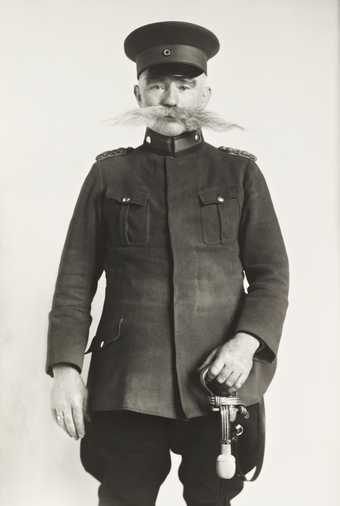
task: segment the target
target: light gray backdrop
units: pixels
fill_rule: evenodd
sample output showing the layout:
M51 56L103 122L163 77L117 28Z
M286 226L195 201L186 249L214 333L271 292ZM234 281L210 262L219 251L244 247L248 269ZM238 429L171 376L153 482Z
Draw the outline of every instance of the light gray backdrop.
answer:
M0 4L1 126L1 246L0 461L0 502L5 506L95 506L97 483L82 470L78 457L79 443L67 438L52 421L49 409L50 380L44 373L47 321L62 245L80 186L97 153L125 145L137 146L142 140L143 128L111 128L102 121L135 105L132 93L136 67L123 55L123 40L131 30L144 23L165 20L181 20L202 24L217 33L222 45L220 53L209 64L209 77L215 93L210 106L232 121L243 124L248 130L221 134L205 132L207 142L243 148L255 153L270 187L289 252L291 267L290 305L279 356L279 369L267 396L267 451L263 475L233 502L236 506L339 505L339 454L337 390L339 386L339 284L339 189L337 143L338 98L337 51L337 8L335 0L268 0L150 1L79 0L67 1L1 0ZM158 506L184 505L176 473L179 458L173 457L173 471L159 493ZM103 289L102 283L94 304L94 325L98 319Z

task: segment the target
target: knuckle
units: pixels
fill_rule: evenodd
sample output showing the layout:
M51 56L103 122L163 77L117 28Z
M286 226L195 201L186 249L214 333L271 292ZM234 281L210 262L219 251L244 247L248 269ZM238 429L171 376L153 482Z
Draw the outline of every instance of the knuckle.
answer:
M231 357L230 354L231 353L225 352L224 353L219 355L217 358L217 360L218 360L222 363L230 362Z
M229 374L234 370L235 366L235 364L233 360L230 360L226 361L224 365Z

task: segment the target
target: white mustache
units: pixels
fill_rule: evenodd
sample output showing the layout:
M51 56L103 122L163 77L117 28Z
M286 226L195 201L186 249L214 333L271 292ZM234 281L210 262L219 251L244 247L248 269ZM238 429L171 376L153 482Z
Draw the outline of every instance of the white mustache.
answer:
M171 117L177 122L182 124L186 130L194 130L202 127L218 131L225 131L234 128L245 129L236 123L228 122L217 113L211 111L198 108L185 108L175 107L153 106L148 107L136 108L129 110L117 116L107 119L106 122L114 126L119 125L145 125L151 128L156 126L160 128L167 122L166 117Z

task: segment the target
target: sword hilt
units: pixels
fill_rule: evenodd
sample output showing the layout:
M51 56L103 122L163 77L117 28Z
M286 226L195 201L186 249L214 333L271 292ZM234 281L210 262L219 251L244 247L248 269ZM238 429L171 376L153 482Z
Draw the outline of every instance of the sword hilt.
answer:
M202 385L208 393L210 407L212 411L219 411L221 416L221 454L217 457L216 466L216 471L219 477L225 479L229 479L233 478L236 472L236 461L232 451L231 442L243 433L243 428L240 424L236 426L234 432L232 430L232 410L234 415L234 421L238 412L245 418L249 417L248 411L235 391L231 392L228 386L220 383L215 380L207 381L207 374L209 369L209 365L200 371L200 380Z

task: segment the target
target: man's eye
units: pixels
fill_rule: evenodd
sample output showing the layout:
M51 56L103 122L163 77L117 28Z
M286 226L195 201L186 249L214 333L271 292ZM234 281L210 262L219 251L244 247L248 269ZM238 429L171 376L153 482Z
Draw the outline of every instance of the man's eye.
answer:
M160 90L162 87L162 86L158 84L154 84L150 86L150 89L156 90Z
M189 86L181 85L179 87L180 90L187 90L191 88Z

